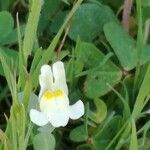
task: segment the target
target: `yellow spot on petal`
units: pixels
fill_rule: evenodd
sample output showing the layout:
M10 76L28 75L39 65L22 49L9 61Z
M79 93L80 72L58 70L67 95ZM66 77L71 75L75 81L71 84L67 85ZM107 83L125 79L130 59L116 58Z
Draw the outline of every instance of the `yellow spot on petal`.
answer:
M54 92L54 96L56 97L61 96L63 96L63 92L60 90L58 90Z
M47 91L43 94L44 101L45 100L49 100L47 101L54 99L56 97L63 96L63 92L60 90L56 90L55 92Z
M51 100L54 96L54 94L50 91L46 91L43 95L43 97L47 100Z

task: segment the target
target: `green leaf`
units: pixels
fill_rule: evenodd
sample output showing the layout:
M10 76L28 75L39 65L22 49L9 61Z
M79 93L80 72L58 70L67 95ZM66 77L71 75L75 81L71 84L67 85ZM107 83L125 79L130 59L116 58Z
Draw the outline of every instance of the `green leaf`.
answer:
M0 47L1 49L9 58L14 60L15 62L15 60L18 61L18 52L13 49L5 47Z
M114 117L101 129L98 128L96 133L97 133L93 138L93 144L96 150L100 150L98 149L101 148L103 150L107 147L110 142L117 133L121 126L121 118L120 116L116 116Z
M86 129L86 126L85 125L81 125L77 127L72 130L70 134L70 138L72 141L79 142L86 141L88 137L88 133Z
M67 56L68 56L69 52L68 50L62 50L60 54L59 53L59 58L57 52L54 53L52 60L53 62L59 60L61 60Z
M150 50L150 45L144 45L144 46L142 50L141 60L141 64L144 64L150 61L150 53L149 48Z
M0 42L2 38L3 39L6 35L7 37L7 33L8 34L12 31L14 24L13 18L12 17L10 13L6 11L1 11L0 14Z
M42 9L43 0L32 0L32 2L31 11L30 11L26 27L25 32L25 34L23 44L23 50L25 61L26 63L27 58L31 53L36 37L37 32L36 34L39 19L40 15L41 7ZM37 4L38 1L38 6Z
M130 117L131 114L129 104L128 105L127 91L125 87L126 94L126 98L122 97L123 96L112 87L109 85L107 85L111 88L109 89L113 89L112 90L118 97L121 101L124 107L123 108L123 119L126 120Z
M17 29L15 29L11 31L0 40L0 44L3 45L9 44L13 44L17 42L18 42L18 40ZM21 34L22 37L24 35L25 25L21 25L23 26L20 26Z
M96 107L96 111L95 112L91 111L89 113L89 118L95 122L97 123L101 123L105 118L107 114L107 107L105 103L101 100L99 99L98 99L94 100L94 102Z
M53 15L55 15L59 12L57 12L59 9L61 2L61 0L44 0L44 4L41 11L41 14L38 26L38 30L41 34L47 26L48 24L49 26L49 21L52 20Z
M150 139L150 138L147 137L146 139L140 138L139 137L138 144L138 150L149 150L150 148L150 141L149 143ZM144 144L143 142L144 139Z
M136 41L129 36L127 32L124 31L122 27L118 24L114 22L109 22L111 23L107 23L104 27L104 32L107 39L114 51L118 58L120 62L120 63L124 69L128 71L136 67L137 61L137 53L135 47ZM141 57L140 64L142 65L150 61L150 50L149 52L150 45L144 45L141 52ZM115 28L116 30L113 29ZM118 40L119 38L119 42Z
M38 98L39 100L38 96L33 93L31 93L29 98L29 102L27 110L29 113L31 109L39 109L39 103ZM23 93L25 92L21 92L19 93L18 94L18 99L19 103L23 104L24 97L27 96Z
M135 122L136 121L132 120L132 130L131 137L129 150L137 150L137 138L136 129Z
M138 140L138 147L140 147L142 149L143 148L143 150L147 150L146 147L148 148L148 147L150 147L150 144L147 143L147 135L150 128L150 121L148 121L147 123L144 124L144 126L137 133L139 135L139 134L143 133L143 135L142 138L140 140ZM147 146L145 147L145 146ZM145 149L144 149L145 148Z
M140 134L143 132L147 132L149 130L150 126L150 121L146 122L148 123L145 123L141 129L139 129L137 133Z
M26 126L25 128L26 117L25 119L26 115L25 117L26 114L24 106L25 105L19 104L13 106L13 111L15 119L15 121L14 119L18 135L20 135L18 138L19 144L18 149L25 149L25 141L24 143L25 130Z
M84 65L85 69L87 69L87 70L77 76L86 75L87 75L87 77L84 84L84 91L86 96L90 98L97 98L105 94L110 91L110 89L107 84L109 84L112 86L116 85L120 80L122 75L122 73L116 65L112 63L109 59L109 57L105 56L102 52L93 45L89 43L83 42L81 42L75 51L77 59L77 61L82 62Z
M137 58L135 46L135 41L129 36L127 32L124 31L122 27L118 24L114 22L109 22L111 23L107 23L104 27L104 32L107 39L114 51L118 58L120 62L120 63L124 69L128 71L132 69L136 66L137 62Z
M137 97L136 100L133 111L132 116L133 114L133 118L135 118L139 117L140 114L143 108L148 101L149 99L149 97L148 97L150 93L150 85L149 87L150 79L150 65L149 65L143 81L141 86Z
M7 57L10 61L10 59L13 60L14 63L17 63L18 59L18 52L15 51L15 50L4 47L0 47L0 51L5 55L6 59ZM4 72L1 64L0 62L0 75L4 76Z
M70 59L66 65L66 73L67 81L69 81L69 83L73 83L74 81L74 83L78 81L79 78L74 78L77 74L81 73L83 69L83 63L75 60L74 59L73 57L72 59Z
M38 134L34 137L33 146L34 144L34 149L37 150L43 150L41 149L46 150L54 150L55 148L55 139L53 135L49 133L48 133L43 132Z
M122 131L121 135L118 135L119 139L118 137L118 142L116 146L116 150L120 150L123 146L125 143L126 145L126 140L129 136L130 133L131 135L131 124L129 120L126 126L124 130L123 128L124 131ZM124 126L124 125L123 124L123 126ZM119 132L118 131L118 133L119 133Z
M85 3L87 4L82 4L79 8L72 20L71 29L70 27L69 37L74 40L77 41L75 40L79 37L78 36L84 41L91 41L102 31L103 27L103 25L109 21L115 20L115 17L112 11L109 7L102 5L93 4L89 3Z
M8 150L8 148L9 144L10 144L7 136L5 132L4 133L2 129L0 129L0 141L3 143L4 147L6 147L6 150ZM5 150L5 148L4 149Z
M17 100L16 97L17 96L16 93L16 66L13 64L15 63L11 58L7 57L3 50L0 48L0 59L4 73L5 77L7 81L8 86L11 92L12 97L14 101Z
M142 1L142 6L147 7L145 6L150 6L150 0L142 0L141 3Z
M147 21L150 17L150 4L148 5L147 6L142 8L142 20L144 24L146 20ZM149 0L145 0L147 1ZM150 2L149 1L149 3L150 3Z
M58 13L53 19L51 24L51 28L50 26L52 32L55 33L57 33L59 29L63 23L65 19L65 18L69 12L67 11L62 11L58 12Z
M38 64L42 56L42 48L38 48L40 49L37 49L34 55L34 57L31 65L30 72L32 74L36 68L36 67ZM35 82L33 78L32 81L33 83L36 82L36 80Z

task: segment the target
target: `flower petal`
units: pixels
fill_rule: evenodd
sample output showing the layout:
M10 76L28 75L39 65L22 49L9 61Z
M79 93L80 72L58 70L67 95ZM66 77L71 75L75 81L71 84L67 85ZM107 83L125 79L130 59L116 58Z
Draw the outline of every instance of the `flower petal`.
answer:
M48 65L43 65L41 68L41 73L39 77L39 81L41 88L39 96L39 99L42 95L44 91L45 92L47 90L51 90L53 85L53 77L51 69L52 68Z
M64 93L62 93L62 95L51 97L53 98L48 99L43 96L41 98L39 103L40 107L40 110L43 112L50 112L55 110L64 109L67 107L69 107L69 101L68 96Z
M57 127L64 126L62 127L66 126L69 120L69 110L67 109L65 110L61 109L57 109L52 111L48 113L47 112L49 122L53 125L51 126Z
M66 83L66 79L64 65L61 61L57 61L59 62L54 63L52 67L53 74L55 82L54 83L56 89L60 89L61 90L67 95L68 95L68 88Z
M48 122L48 118L47 120L46 115L41 112L38 111L34 109L31 109L30 112L30 118L32 122L39 126L43 126L47 124Z
M82 115L83 117L84 111L84 105L82 101L80 100L78 101L73 105L70 106L70 118L73 119L77 119L81 117Z
M40 108L44 113L48 119L51 124L55 127L66 126L68 122L69 118L69 101L68 97L64 92L63 95L56 96L52 99L50 100L46 100L42 97L41 101L40 102Z

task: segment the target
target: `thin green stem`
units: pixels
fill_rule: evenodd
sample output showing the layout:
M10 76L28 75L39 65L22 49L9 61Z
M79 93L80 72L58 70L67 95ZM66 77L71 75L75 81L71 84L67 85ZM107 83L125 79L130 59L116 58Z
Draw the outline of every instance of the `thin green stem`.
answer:
M27 148L30 135L33 128L33 124L32 126L31 121L28 126L27 133L26 134L24 144L25 142L25 148Z
M142 15L141 4L141 0L136 0L137 15L138 21L138 28L137 39L136 48L137 52L137 56L138 60L137 58L137 63L135 75L134 84L134 88L133 88L135 92L137 81L138 83L138 79L140 72L140 63L142 50L143 44L143 38L142 23Z

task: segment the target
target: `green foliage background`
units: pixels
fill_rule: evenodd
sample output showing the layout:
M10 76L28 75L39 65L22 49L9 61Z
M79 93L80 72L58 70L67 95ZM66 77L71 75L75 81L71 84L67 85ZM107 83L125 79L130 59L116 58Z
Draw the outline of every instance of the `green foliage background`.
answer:
M122 24L122 16L124 0L41 0L0 0L0 111L1 115L0 124L0 149L9 150L23 150L27 149L44 150L67 150L71 149L84 150L150 150L150 123L149 119L150 109L149 99L150 95L150 41L149 37L150 21L150 0L137 0L133 1L131 14L129 20L129 32L125 31ZM35 108L38 104L39 83L37 83L41 64L52 64L58 60L62 60L65 64L66 73L69 92L70 104L74 103L78 99L82 99L85 105L85 115L78 120L74 121L70 120L69 124L63 128L53 128L50 124L40 128L32 123L29 118L29 112L31 108Z

